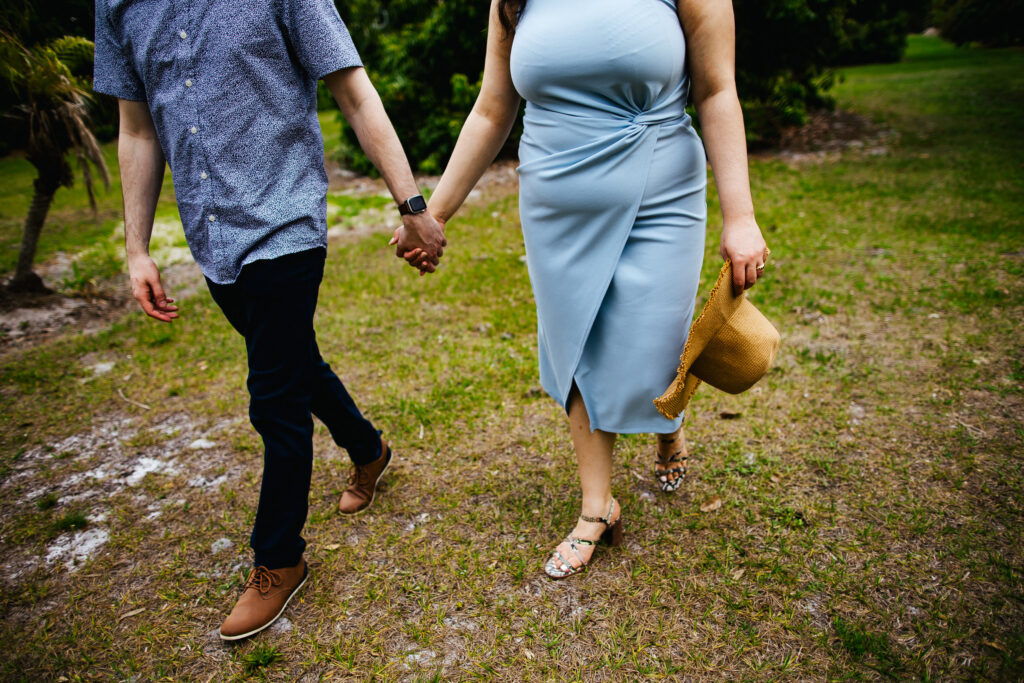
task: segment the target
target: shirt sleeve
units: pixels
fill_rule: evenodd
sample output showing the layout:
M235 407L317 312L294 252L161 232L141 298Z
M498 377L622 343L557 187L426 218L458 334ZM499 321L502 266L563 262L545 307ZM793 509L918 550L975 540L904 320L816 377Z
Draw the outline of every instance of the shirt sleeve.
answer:
M93 90L125 100L146 101L146 95L144 85L134 67L129 52L123 47L122 36L118 35L111 24L105 0L96 0L94 75Z
M284 18L292 47L303 67L312 78L318 79L339 69L363 65L348 31L338 12L333 0L284 0Z

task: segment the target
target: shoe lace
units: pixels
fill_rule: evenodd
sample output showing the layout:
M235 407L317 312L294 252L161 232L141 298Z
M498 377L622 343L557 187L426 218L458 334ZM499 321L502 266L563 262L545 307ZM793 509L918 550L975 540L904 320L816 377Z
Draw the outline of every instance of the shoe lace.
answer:
M372 476L368 468L366 468L356 465L351 472L348 479L348 485L354 485L365 486L370 483Z
M272 587L280 585L282 581L281 577L275 572L270 570L263 566L258 566L253 569L246 582L245 588L255 588L259 593L264 594L268 592Z

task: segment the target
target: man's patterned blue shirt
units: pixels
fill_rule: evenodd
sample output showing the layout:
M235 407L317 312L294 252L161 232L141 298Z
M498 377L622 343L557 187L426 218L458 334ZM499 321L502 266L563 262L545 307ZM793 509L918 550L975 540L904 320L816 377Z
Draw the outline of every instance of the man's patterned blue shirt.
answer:
M326 245L326 177L316 103L316 83L321 76L362 63L332 0L96 0L95 90L123 99L147 102L165 156L171 168L179 211L191 252L206 276L220 284L234 282L244 264Z

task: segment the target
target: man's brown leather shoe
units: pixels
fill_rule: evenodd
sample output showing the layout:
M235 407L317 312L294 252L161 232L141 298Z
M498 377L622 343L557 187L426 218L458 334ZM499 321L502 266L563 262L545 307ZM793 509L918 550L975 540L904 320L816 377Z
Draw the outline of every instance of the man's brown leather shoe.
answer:
M233 641L248 637L270 626L283 612L291 599L305 583L308 576L308 568L303 558L296 566L270 570L263 566L257 566L250 573L243 592L232 611L222 625L219 632L222 640Z
M392 451L382 438L382 452L380 457L372 462L365 465L355 465L349 479L349 486L342 494L339 504L339 511L344 514L353 514L364 510L374 501L376 486L380 478L389 465L392 458Z

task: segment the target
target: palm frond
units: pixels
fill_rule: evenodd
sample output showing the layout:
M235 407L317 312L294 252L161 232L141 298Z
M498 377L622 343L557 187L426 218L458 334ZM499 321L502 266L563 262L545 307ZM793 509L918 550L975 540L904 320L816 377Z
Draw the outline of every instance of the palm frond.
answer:
M69 155L76 156L91 204L95 207L92 167L96 169L108 190L110 182L109 172L97 140L91 128L88 111L91 94L71 70L82 67L81 61L90 61L94 46L89 40L69 37L55 41L48 46L26 48L11 35L0 33L0 75L14 90L20 103L12 109L14 114L22 116L28 127L26 157L39 171L39 180L54 187L61 185L70 186L74 179L74 171L68 160ZM71 62L72 69L62 59L62 55Z
M93 181L91 167L89 160L80 148L75 153L78 160L90 205L95 217L98 209L93 189Z
M91 76L94 58L94 44L86 38L75 36L63 36L52 41L48 46L76 78L87 78Z

